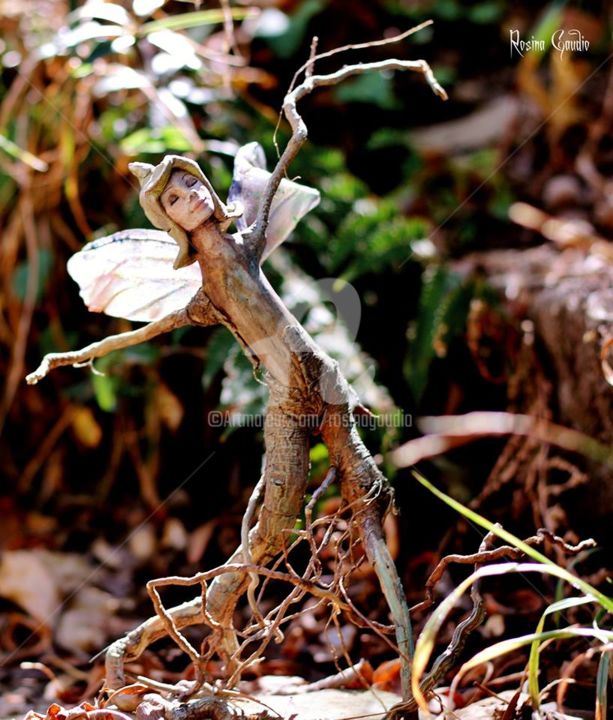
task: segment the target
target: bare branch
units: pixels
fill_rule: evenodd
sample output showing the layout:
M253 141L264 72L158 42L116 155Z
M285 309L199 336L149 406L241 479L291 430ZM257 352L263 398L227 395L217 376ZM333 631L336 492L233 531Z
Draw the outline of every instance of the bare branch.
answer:
M317 36L314 36L311 42L309 59L306 64L305 73L305 77L311 77L313 73L316 56L317 47L319 40ZM296 78L297 74L293 77ZM293 85L289 88L292 89Z
M292 135L268 182L262 203L253 229L246 239L255 249L256 254L263 251L271 204L280 183L308 136L308 129L296 107L299 100L319 87L335 85L352 76L372 72L382 72L396 70L409 70L422 73L434 93L445 101L448 95L436 80L427 62L423 60L409 61L390 59L377 62L348 65L331 74L307 76L303 82L285 96L283 111L292 129ZM318 58L316 56L307 62L307 68Z
M300 67L296 72L289 87L289 91L293 90L296 82L300 74L304 71L307 77L312 74L312 69L316 61L327 58L340 53L350 51L364 49L368 49L396 43L433 24L433 20L427 20L397 35L379 40L360 43L349 44L318 54L313 53L313 44L312 42L309 60ZM317 38L312 39L317 41Z
M254 573L279 581L284 581L301 588L315 597L323 599L336 609L347 610L348 606L336 595L325 588L309 580L291 575L280 571L272 570L256 564L227 563L208 571L201 572L189 577L170 576L156 579L149 581L148 586L155 588L171 585L186 587L201 583L204 578L207 582L220 575L235 573L249 574Z
M145 342L157 336L186 325L192 324L186 310L182 309L144 326L136 330L109 336L91 344L82 349L63 353L52 353L45 355L38 368L26 377L27 384L35 385L46 376L49 372L57 367L69 365L75 366L88 363L97 358L102 357L114 351Z

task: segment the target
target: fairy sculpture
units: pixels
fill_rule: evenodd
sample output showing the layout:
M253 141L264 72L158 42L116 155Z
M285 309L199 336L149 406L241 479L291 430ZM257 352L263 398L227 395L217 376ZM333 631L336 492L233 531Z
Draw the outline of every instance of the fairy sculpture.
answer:
M202 595L183 605L163 611L112 645L107 654L107 686L120 689L125 683L123 665L164 634L170 634L194 658L200 688L199 657L179 633L180 627L203 622L212 629L217 651L224 662L228 677L236 679L236 667L242 663L232 616L237 600L247 591L252 608L257 571L279 555L302 507L309 473L309 437L316 431L328 448L331 478L336 478L367 557L378 576L391 613L402 665L403 694L409 696L410 623L403 590L382 533L382 518L390 505L391 489L356 431L355 412L365 412L334 360L324 353L287 309L262 272L261 262L285 239L302 216L318 203L319 192L285 179L287 168L307 138L307 130L295 104L317 86L334 84L351 75L372 71L415 70L422 73L437 95L446 97L425 62L392 60L349 66L329 75L312 75L316 55L306 64L306 79L286 96L283 109L293 133L272 174L266 171L261 146L252 142L237 153L233 186L224 204L195 161L170 155L157 166L134 162L129 168L140 179L140 203L157 231L128 230L90 244L70 260L68 268L90 309L149 323L140 329L107 338L75 352L47 355L27 382L36 383L56 366L89 362L115 349L129 346L184 325L224 325L232 332L270 392L264 428L265 467L246 514L239 547ZM313 592L325 597L325 590L305 578ZM257 501L261 500L256 524L250 527ZM234 221L238 232L227 232Z

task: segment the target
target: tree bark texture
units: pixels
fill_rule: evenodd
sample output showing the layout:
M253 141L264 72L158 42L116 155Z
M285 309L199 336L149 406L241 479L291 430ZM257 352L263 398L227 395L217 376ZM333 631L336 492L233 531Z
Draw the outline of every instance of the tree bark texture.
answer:
M457 263L461 272L478 270L500 292L515 315L533 320L537 344L551 370L554 396L560 421L598 440L605 445L613 446L613 388L607 378L607 362L611 363L611 339L613 335L613 266L609 252L605 247L560 249L552 245L544 245L526 250L508 250L474 254ZM613 510L613 487L610 470L602 465L594 465L590 470L591 481L587 489L590 514L605 519Z

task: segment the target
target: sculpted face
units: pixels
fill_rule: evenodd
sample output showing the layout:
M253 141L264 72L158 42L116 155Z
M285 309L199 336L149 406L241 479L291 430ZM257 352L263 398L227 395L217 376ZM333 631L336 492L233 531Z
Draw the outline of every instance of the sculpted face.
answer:
M183 170L173 170L167 185L160 197L160 201L169 218L186 231L192 231L210 218L214 211L214 204L210 192L196 177Z

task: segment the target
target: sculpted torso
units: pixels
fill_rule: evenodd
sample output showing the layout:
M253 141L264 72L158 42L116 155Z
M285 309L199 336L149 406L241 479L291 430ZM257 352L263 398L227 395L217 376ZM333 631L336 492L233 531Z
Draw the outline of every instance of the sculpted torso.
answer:
M258 264L250 262L246 248L239 233L234 235L221 231L213 217L213 203L209 190L196 178L183 170L174 170L159 200L170 219L186 231L191 244L196 251L202 273L204 293L218 310L223 308L223 315L228 325L256 363L260 363L280 385L298 389L304 386L303 367L296 356L297 348L292 346L290 338L300 336L301 352L305 352L304 343L313 351L317 350L315 344L287 309L268 281ZM295 333L288 333L287 328L293 328Z

